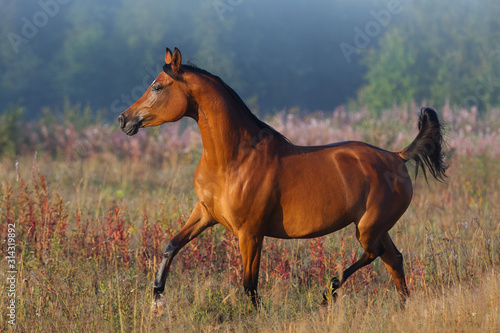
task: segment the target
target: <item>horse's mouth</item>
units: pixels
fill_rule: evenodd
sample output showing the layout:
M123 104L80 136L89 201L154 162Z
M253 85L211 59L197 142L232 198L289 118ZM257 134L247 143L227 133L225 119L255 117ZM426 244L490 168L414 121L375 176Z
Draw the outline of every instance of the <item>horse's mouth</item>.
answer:
M139 129L143 125L143 121L142 117L134 117L131 119L127 119L127 117L123 115L123 112L117 119L119 123L120 127L123 132L129 136L134 136L132 135L138 134L137 133Z
M131 136L132 136L138 133L139 128L142 127L142 120L134 123L129 123L125 126L122 129L122 130L126 135Z
M137 134L138 131L140 126L138 125L140 124L133 124L135 125L127 126L129 128L125 128L124 127L123 132L129 136L133 136L133 135Z

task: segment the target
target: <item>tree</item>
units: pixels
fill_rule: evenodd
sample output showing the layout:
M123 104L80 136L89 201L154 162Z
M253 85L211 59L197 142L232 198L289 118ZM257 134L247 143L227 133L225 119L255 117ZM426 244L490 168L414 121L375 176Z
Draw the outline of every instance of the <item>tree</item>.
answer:
M359 100L362 104L366 104L372 110L379 110L390 107L392 103L401 104L410 102L416 96L418 84L416 73L416 60L417 52L412 46L408 46L404 32L400 29L394 28L384 37L380 44L379 49L372 49L366 58L366 65L368 70L366 78L369 84L361 89L359 95Z
M394 103L408 103L412 100L419 102L425 100L429 103L439 107L448 99L452 105L468 107L474 106L483 109L489 104L498 102L498 95L496 78L500 77L497 64L500 57L493 59L498 50L500 40L492 37L499 19L492 7L499 7L491 2L455 1L448 0L439 2L425 0L405 5L404 19L397 25L391 28L384 37L379 48L373 50L365 59L368 69L366 76L367 85L359 91L359 101L376 110L389 107Z

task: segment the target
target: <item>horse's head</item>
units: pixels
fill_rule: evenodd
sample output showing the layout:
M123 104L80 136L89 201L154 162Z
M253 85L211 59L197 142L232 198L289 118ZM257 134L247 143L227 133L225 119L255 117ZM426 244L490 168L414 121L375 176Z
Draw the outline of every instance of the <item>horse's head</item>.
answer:
M165 58L165 62L164 71L159 74L140 99L139 99L125 111L121 113L118 119L122 131L128 135L133 135L137 133L139 128L144 127L161 125L166 122L171 122L176 121L185 116L189 108L189 99L187 93L187 86L183 79L183 71L181 67L182 56L180 52L176 47L173 54L167 47Z

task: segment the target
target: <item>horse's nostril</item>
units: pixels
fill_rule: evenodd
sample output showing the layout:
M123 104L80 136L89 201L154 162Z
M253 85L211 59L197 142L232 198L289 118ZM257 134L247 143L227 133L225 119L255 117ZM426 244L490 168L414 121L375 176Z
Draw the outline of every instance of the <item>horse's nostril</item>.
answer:
M118 118L119 124L120 124L120 128L124 128L125 127L125 123L124 118L121 114Z

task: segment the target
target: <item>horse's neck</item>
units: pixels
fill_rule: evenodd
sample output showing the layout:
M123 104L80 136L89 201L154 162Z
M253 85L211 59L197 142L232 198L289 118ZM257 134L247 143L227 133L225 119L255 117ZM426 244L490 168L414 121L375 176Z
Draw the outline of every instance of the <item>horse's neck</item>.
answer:
M255 122L234 99L228 92L223 91L220 91L209 94L205 94L206 97L198 100L198 123L200 130L203 143L204 156L210 164L218 167L231 166L240 161L248 151L254 146L259 135L259 127Z

